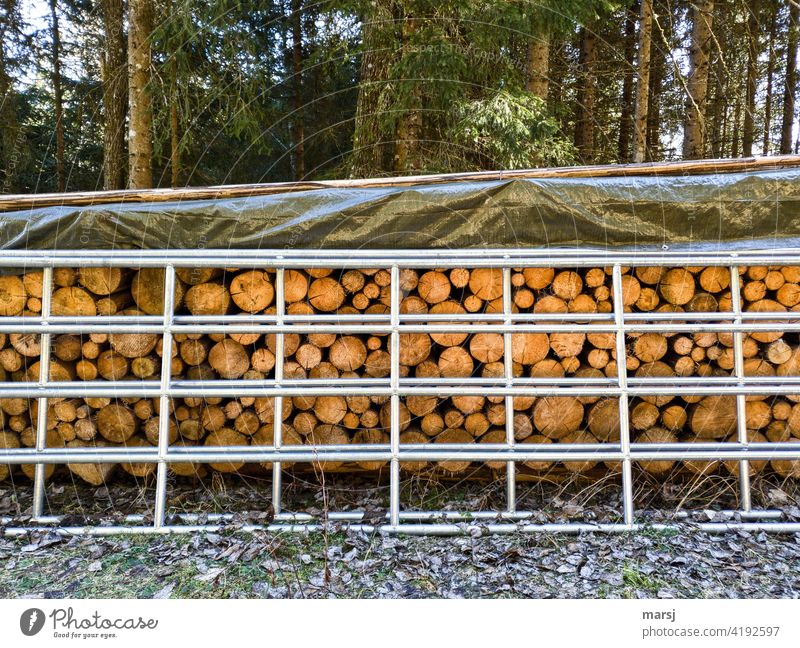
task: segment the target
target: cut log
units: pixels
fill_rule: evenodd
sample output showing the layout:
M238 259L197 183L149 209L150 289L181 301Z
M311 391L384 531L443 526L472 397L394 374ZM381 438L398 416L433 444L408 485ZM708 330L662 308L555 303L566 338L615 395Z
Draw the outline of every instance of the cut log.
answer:
M452 286L460 289L466 287L470 281L470 270L463 268L458 268L450 270L449 277Z
M158 268L142 268L135 275L131 283L131 294L139 310L149 315L162 315L164 310L165 276L165 271ZM174 293L174 299L175 311L181 306L185 290L183 283L176 277Z
M529 460L524 462L522 464L531 470L538 472L545 472L549 470L554 466L554 462ZM551 439L543 435L535 434L524 439L521 443L526 444L551 444L554 442Z
M552 333L549 338L551 348L559 358L572 358L578 355L582 351L586 337L584 333Z
M314 412L319 421L328 424L335 424L339 423L347 412L347 403L344 397L340 396L321 396L316 398L314 406Z
M21 315L25 307L27 297L24 284L22 279L15 275L0 276L0 316L16 316Z
M550 346L550 340L547 334L543 333L523 333L521 334L512 334L512 361L524 365L532 365L537 363L545 358L549 352Z
M712 395L704 398L694 406L689 422L691 430L699 437L705 439L722 439L735 432L737 419L736 412L735 397L731 396Z
M660 266L643 266L635 268L635 275L639 280L642 283L649 285L657 285L661 280L666 271L666 269Z
M589 444L596 443L595 437L583 430L576 430L565 435L560 442L564 444ZM590 471L597 465L596 461L585 460L581 461L568 461L563 463L567 470L574 473L585 473Z
M700 274L698 280L703 290L709 293L715 294L727 289L730 285L730 272L727 268L719 266L710 266L705 268Z
M589 411L588 418L588 424L589 428L596 439L601 442L618 442L620 437L620 420L619 403L618 399L607 398L600 401L593 405Z
M787 309L783 304L769 299L762 299L749 305L746 309L747 312L785 312ZM770 343L775 341L782 337L783 333L781 331L769 332L762 332L760 331L749 334L752 338L761 343Z
M208 355L208 359L209 363L222 379L235 379L240 377L250 368L250 360L246 350L241 344L230 339L225 339L213 346Z
M68 463L67 468L74 474L93 486L103 486L109 481L117 464L102 463ZM93 442L85 441L80 439L76 439L66 444L67 448L105 447L110 444L101 441Z
M399 361L401 365L410 366L417 366L428 358L431 352L431 338L428 334L422 333L412 333L399 335L399 344L400 348ZM353 352L357 353L353 360L356 362L360 360L359 367L363 364L366 358L366 349L363 348L363 344L355 338L361 345L360 349L353 343ZM361 349L363 349L363 359L361 356Z
M345 291L341 284L331 277L323 277L313 281L308 290L308 301L317 311L326 312L331 312L336 310L344 303L345 297Z
M677 443L678 439L671 431L658 427L653 427L638 435L636 439L636 443ZM645 471L651 474L662 477L673 471L675 460L642 460L639 464Z
M94 316L97 314L95 302L87 291L77 287L64 287L56 290L52 297L51 314L58 316Z
M257 313L263 311L274 301L274 289L267 273L259 270L252 270L237 275L230 284L230 296L237 307L246 313Z
M552 439L557 440L579 429L583 419L584 409L583 404L575 397L544 397L537 400L533 413L533 418L536 429L544 435Z
M401 434L399 440L401 445L407 445L429 443L428 437L417 429L410 428ZM430 466L424 461L415 462L405 461L400 463L400 469L405 472L418 473L425 470Z
M504 351L504 339L503 335L495 333L476 333L471 337L469 347L471 355L480 363L490 363L498 361L503 357Z
M536 290L542 290L549 286L555 276L555 272L553 268L523 268L523 274L527 287Z
M644 333L634 341L634 352L637 358L646 363L653 362L661 359L666 355L668 348L667 340L661 333Z
M118 354L126 358L138 358L150 354L155 348L160 337L154 333L111 333L108 339L112 349ZM121 311L121 315L130 315L135 316L145 314L140 311L135 309Z
M284 291L285 301L288 303L302 302L306 297L308 290L308 280L305 274L297 270L291 269L284 270Z
M417 289L420 297L430 304L437 304L443 302L449 297L452 286L448 278L444 273L436 271L428 271L419 278Z
M310 445L320 446L331 445L345 445L349 444L349 437L344 429L335 425L319 425L312 431L307 440ZM315 469L321 471L337 469L343 465L343 462L335 461L318 461L311 464Z
M479 268L472 271L469 278L469 287L473 294L485 301L490 301L496 299L501 298L503 294L503 273L501 269L497 268Z
M688 303L695 293L695 281L693 275L687 270L683 268L676 268L668 271L663 277L659 285L659 289L661 294L668 303L675 305L682 305Z
M101 408L97 414L96 421L97 429L102 436L107 440L113 443L122 443L126 441L134 435L137 429L137 420L132 411L127 407L123 405L115 403L111 403Z
M112 267L105 268L101 267L86 267L78 269L78 282L88 290L96 295L109 295L123 288L128 273L122 268Z
M463 429L455 428L447 428L435 438L434 442L440 444L465 444L474 442L474 438ZM456 474L464 471L469 467L471 462L467 460L450 460L446 461L441 461L437 462L437 467L447 473Z
M243 446L248 445L248 438L233 429L228 427L224 427L217 430L211 431L205 439L204 445L209 447L234 446ZM214 471L225 473L231 473L238 472L246 463L239 461L223 461L208 464Z
M221 269L215 268L193 267L195 268L176 268L175 271L177 277L184 283L190 285L197 285L202 283L206 283L217 277L222 273Z
M438 364L439 371L442 377L455 378L459 378L468 377L472 375L474 367L473 359L467 351L460 347L452 346L443 350L439 357Z
M222 315L227 313L230 307L231 301L231 295L227 288L223 285L218 283L209 282L192 286L186 293L185 298L185 302L188 309L193 315Z

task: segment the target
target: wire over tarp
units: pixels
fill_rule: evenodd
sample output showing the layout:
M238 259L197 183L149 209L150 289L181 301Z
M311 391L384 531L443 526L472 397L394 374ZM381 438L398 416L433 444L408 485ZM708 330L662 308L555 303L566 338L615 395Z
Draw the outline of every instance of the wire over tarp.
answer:
M629 175L594 177L517 177L502 179L387 184L383 186L328 186L284 193L208 199L32 207L0 213L0 250L159 249L337 249L572 248L711 249L800 247L800 167L793 167L728 173L703 173L695 175Z

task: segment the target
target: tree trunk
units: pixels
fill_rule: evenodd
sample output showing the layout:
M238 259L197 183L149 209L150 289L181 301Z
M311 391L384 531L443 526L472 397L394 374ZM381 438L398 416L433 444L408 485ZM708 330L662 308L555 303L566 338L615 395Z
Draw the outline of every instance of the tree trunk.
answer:
M723 106L722 63L721 57L717 57L714 66L714 88L709 117L710 131L709 137L712 157L717 158L721 157L721 148L723 144L721 137L722 133L723 112L724 112Z
M292 121L294 136L294 168L296 180L303 180L305 176L304 127L302 88L302 0L292 0L292 38L293 86L293 103L294 112Z
M639 43L637 62L637 73L638 79L637 86L634 124L635 128L634 141L634 162L644 162L646 158L647 132L649 109L648 105L650 88L650 57L652 22L653 9L651 0L642 0L640 10Z
M129 107L130 113L128 134L129 156L129 187L133 189L149 188L153 186L152 166L153 146L153 115L151 89L151 49L150 40L153 28L153 9L151 0L129 0L128 68L129 80Z
M795 110L796 84L796 64L798 41L798 18L800 18L800 8L797 4L791 3L789 13L789 21L787 43L786 66L786 78L784 90L783 115L781 133L780 154L791 154L792 146L792 138Z
M370 4L371 9L362 21L363 46L354 129L352 157L350 173L351 177L370 177L379 175L386 170L383 158L385 148L381 130L382 96L396 49L393 26L393 0L379 0Z
M631 158L631 152L632 110L632 103L634 72L634 62L636 54L636 5L626 11L625 30L625 64L621 103L621 108L618 143L618 152L617 156L619 162L628 162Z
M596 80L594 74L594 69L596 54L596 35L590 25L581 29L580 46L580 61L579 84L577 100L574 141L582 163L589 164L593 161L594 153L594 106L596 90Z
M12 39L9 32L15 29L18 9L16 0L6 3L5 8L6 21L0 24L0 123L2 127L0 131L0 193L12 192L14 185L14 181L17 170L17 151L21 141L16 112L16 94L10 74L10 65L6 58L7 41Z
M706 105L709 65L709 56L711 47L714 0L699 0L692 5L692 32L690 50L690 70L687 82L689 96L687 101L684 128L683 155L684 159L699 159L705 156Z
M542 31L533 38L529 44L527 60L527 72L526 87L527 91L547 102L549 85L549 61L550 39L549 35L546 31Z
M656 51L655 61L651 58L651 67L648 94L648 108L646 146L646 161L654 161L661 158L660 132L661 120L661 90L665 67L665 55L660 47Z
M741 95L737 90L735 100L733 118L733 126L732 133L733 135L731 147L731 157L735 158L739 157L740 129L741 110L742 106L741 99Z
M52 57L53 73L52 77L54 97L56 149L56 165L57 187L58 192L64 192L66 184L65 176L64 153L63 99L61 77L61 48L57 0L50 0L50 9L52 24Z
M772 106L773 79L775 63L775 41L777 25L777 18L778 12L777 8L772 8L768 46L768 55L766 75L767 80L764 109L764 130L762 151L762 155L768 155L770 151L771 137Z
M174 57L170 69L171 79L172 95L170 99L170 153L171 187L175 188L179 186L180 167L180 140L179 129L178 96L177 67Z
M394 170L402 174L411 175L419 173L424 166L421 153L422 123L422 109L420 93L420 83L415 80L404 82L411 83L410 104L401 109L401 113L397 123L395 139ZM418 19L412 15L404 15L402 22L402 50L404 58L410 51L410 41L418 26Z
M124 0L102 0L101 6L104 32L104 50L102 56L101 70L103 87L103 104L105 116L103 139L103 150L104 190L124 189L126 164L125 153L125 126L128 100L127 95L128 90L126 41L124 29Z
M759 0L752 0L749 7L748 29L747 33L748 49L746 84L745 111L742 138L742 155L749 158L752 154L752 150L754 135L755 95L756 91L758 64L758 36L759 22L758 18L759 6Z

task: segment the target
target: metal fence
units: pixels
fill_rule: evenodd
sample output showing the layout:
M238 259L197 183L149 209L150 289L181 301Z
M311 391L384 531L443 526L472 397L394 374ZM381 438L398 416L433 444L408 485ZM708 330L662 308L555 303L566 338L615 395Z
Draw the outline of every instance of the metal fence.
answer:
M547 531L628 531L643 528L635 520L632 463L650 460L738 460L741 509L728 521L699 524L706 530L746 529L785 532L800 532L800 523L782 521L781 511L753 510L748 465L749 460L800 459L800 443L748 443L744 412L746 395L777 395L800 390L800 377L757 377L744 375L743 334L760 331L800 332L800 320L795 312L742 312L738 267L757 265L800 265L800 249L699 253L562 250L389 250L369 251L271 250L167 250L163 251L3 252L0 267L27 271L43 268L43 297L40 317L0 317L0 332L41 334L40 376L37 383L0 383L0 398L39 399L35 448L0 449L0 464L36 464L30 526L5 526L5 534L24 534L35 528L49 528L65 534L166 533L218 528L231 514L167 516L168 466L174 462L272 462L272 502L276 514L269 530L318 530L326 521L282 509L282 462L374 461L389 462L389 507L384 524L364 523L360 512L330 512L326 518L361 530L419 534L461 533L477 529L495 533ZM161 415L157 448L45 448L49 397L159 397L161 413L168 412L172 397L274 397L274 446L176 447L168 445L169 416ZM514 378L511 348L513 332L615 333L617 359L625 359L627 332L733 332L735 369L730 377L629 377L625 362L618 362L616 378ZM46 465L84 462L157 463L153 524L145 516L129 515L125 524L87 527L63 526L61 517L44 514ZM516 463L531 462L612 461L621 463L622 519L619 523L534 523L535 511L517 510ZM163 316L115 316L69 317L50 315L54 267L160 267L166 270ZM164 336L160 380L130 381L52 382L49 375L50 335L86 333L156 333ZM291 446L282 444L282 399L300 395L346 395L351 394L389 396L391 421L388 444ZM402 462L436 462L445 460L506 461L506 505L503 511L403 511L400 492ZM736 395L737 443L631 443L628 397L682 393ZM448 396L452 395L504 396L506 441L500 444L400 444L400 398L412 395ZM619 401L620 441L610 443L537 445L514 442L513 403L514 396L615 396ZM624 312L622 301L623 266L708 266L729 267L732 310L712 313ZM283 334L322 333L378 333L390 335L391 371L388 379L290 380L283 377ZM284 269L391 268L391 309L386 315L287 315L284 303ZM276 270L276 315L174 316L175 267L230 267ZM191 381L172 378L170 361L175 333L275 333L276 358L274 379ZM451 268L502 268L504 282L503 313L428 315L401 314L400 269ZM401 378L399 356L401 333L465 333L492 332L504 335L504 376L500 378ZM613 267L613 313L514 314L511 303L511 269L525 267L581 268Z

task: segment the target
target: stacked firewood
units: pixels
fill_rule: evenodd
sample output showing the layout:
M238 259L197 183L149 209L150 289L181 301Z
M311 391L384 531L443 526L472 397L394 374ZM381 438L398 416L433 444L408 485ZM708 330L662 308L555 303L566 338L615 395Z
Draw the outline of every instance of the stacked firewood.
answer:
M513 376L547 378L617 378L621 369L632 377L732 376L735 369L733 333L628 333L625 359L618 358L615 333L581 333L582 313L613 313L612 268L581 269L516 268L511 271L511 308L514 313L573 314L574 331L523 333L510 335ZM47 447L153 446L158 444L160 413L158 398L50 398L48 404ZM389 396L366 396L356 388L352 395L285 397L281 412L283 445L387 444L392 413ZM154 381L162 375L162 336L152 333L51 335L50 381ZM52 315L78 316L163 314L165 273L160 269L58 268L53 273ZM276 402L268 397L196 397L172 400L169 413L169 444L187 446L272 445ZM503 396L407 396L400 403L400 443L505 443L506 409ZM389 315L391 300L391 274L387 269L343 270L285 270L284 285L286 315L319 315L319 322L336 323L338 315ZM686 442L736 440L737 416L735 396L695 396L689 391L630 399L630 424L633 440L641 442ZM615 442L620 438L620 408L616 398L515 396L513 400L513 434L518 444ZM390 335L380 331L373 334L287 333L283 335L284 379L386 378L391 374ZM456 333L440 323L432 332L400 335L400 377L460 379L474 377L505 377L505 341L502 333ZM632 313L673 312L716 312L732 310L729 269L713 267L663 268L622 268L622 306ZM262 380L275 378L277 338L275 334L239 333L235 334L175 334L170 361L172 377L189 380ZM503 313L503 275L500 269L448 269L400 270L401 314L472 315ZM275 270L178 268L174 296L176 315L276 314ZM745 311L768 312L800 310L800 267L755 267L741 268L741 301ZM800 441L800 394L779 396L747 396L744 414L750 441ZM800 338L777 330L743 335L744 374L755 376L800 376ZM41 337L33 334L0 334L0 381L37 381L40 374ZM0 317L38 315L42 309L42 272L0 275ZM0 399L0 448L35 446L38 401L18 398ZM660 477L680 469L684 474L739 470L737 462L645 461L641 468ZM171 471L182 476L245 470L244 463L231 461L209 464L172 464ZM420 462L403 463L402 470L459 473L479 464L453 459L433 466ZM115 465L69 464L69 471L97 485L108 479ZM784 477L800 478L800 461L750 462L752 473L769 468ZM619 467L590 461L565 462L559 469L572 474ZM120 468L139 478L154 472L155 465L123 464ZM536 475L552 470L554 464L530 460L521 468ZM384 462L362 462L359 469L380 470ZM324 468L350 470L355 466L327 462ZM0 479L9 477L10 467L0 465ZM488 469L503 469L504 462L487 462ZM20 466L24 475L33 476L33 466Z

